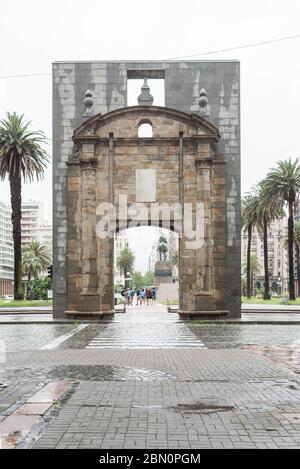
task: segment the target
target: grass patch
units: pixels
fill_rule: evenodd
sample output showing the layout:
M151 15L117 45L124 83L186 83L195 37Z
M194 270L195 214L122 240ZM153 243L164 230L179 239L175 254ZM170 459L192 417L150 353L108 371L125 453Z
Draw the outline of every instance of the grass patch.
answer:
M283 306L282 302L282 298L279 297L275 298L276 297L269 299L271 300L266 300L259 298L251 297L250 299L246 297L242 297L242 303L249 304L265 304L278 305ZM296 300L294 301L289 300L288 303L290 305L300 305L300 298L296 298Z
M31 307L48 306L52 306L52 300L8 300L0 299L0 308L3 307Z

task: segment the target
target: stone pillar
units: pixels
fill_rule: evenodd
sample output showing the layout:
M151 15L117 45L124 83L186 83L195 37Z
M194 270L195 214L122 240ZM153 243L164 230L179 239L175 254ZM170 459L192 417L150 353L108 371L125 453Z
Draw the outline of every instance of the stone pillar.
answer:
M112 314L114 311L114 238L112 234L112 237L103 239L99 238L97 241L98 245L97 258L97 267L99 286L99 293L100 297L99 306L100 311L105 314ZM108 186L107 189L107 196L110 204L114 204L114 192L113 187L114 183L113 176L114 170L113 133L109 133L108 154L108 162L107 166L108 170L107 181Z
M114 310L114 277L113 273L114 253L114 238L108 238L104 239L98 239L98 253L97 264L99 283L99 293L100 297L99 304L99 310L103 313L112 313Z
M99 294L97 268L97 253L96 230L96 169L97 161L94 152L94 144L82 144L82 152L80 160L82 187L81 205L82 241L81 239L82 246L81 251L82 255L81 260L81 270L82 274L81 285L81 289L82 305L85 311L98 311L99 305Z
M204 227L204 239L203 246L198 249L196 254L197 260L197 276L196 283L198 291L194 293L194 311L211 311L216 309L214 294L213 263L212 248L213 250L212 229L211 198L211 168L213 159L210 155L210 144L203 144L202 142L199 146L195 162L196 170L197 192L197 203L203 203L204 209L203 213L204 217L203 221Z

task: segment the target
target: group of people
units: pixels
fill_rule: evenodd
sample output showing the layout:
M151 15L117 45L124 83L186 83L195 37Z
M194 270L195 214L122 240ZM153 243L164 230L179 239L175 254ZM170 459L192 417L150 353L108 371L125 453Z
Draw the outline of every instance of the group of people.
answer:
M133 305L135 296L136 298L136 305L151 305L155 304L157 292L156 287L147 287L143 288L134 290L135 289L125 288L121 291L121 294L124 298L124 304L127 305Z

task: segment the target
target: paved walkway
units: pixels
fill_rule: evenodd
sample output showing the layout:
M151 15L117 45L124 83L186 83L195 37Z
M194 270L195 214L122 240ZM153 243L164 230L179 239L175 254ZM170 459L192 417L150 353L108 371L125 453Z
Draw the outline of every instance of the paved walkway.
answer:
M190 329L178 318L178 314L168 313L166 307L161 305L153 306L148 306L130 306L126 308L126 314L120 313L116 314L113 322L112 322L85 347L88 348L125 348L138 349L145 348L150 349L196 347L204 347L204 345L198 337L192 333Z
M16 329L22 335L19 344L24 344L24 328L35 328L35 336L42 334L41 328L51 329L41 341L39 336L32 342L35 347L8 351L0 370L0 421L1 447L38 448L221 448L300 448L300 381L298 371L288 360L283 362L278 354L266 359L260 347L212 349L205 348L206 341L177 319L177 314L167 313L165 308L158 307L129 308L126 314L119 313L113 321L105 324L61 324L0 326L8 329L9 337L14 338ZM223 329L234 334L233 328L262 328L258 325L238 326L225 324ZM211 331L219 327L213 323ZM275 326L270 325L270 336Z
M210 320L211 323L219 323L223 322L228 323L240 323L244 324L251 323L276 323L281 324L296 323L300 324L300 311L296 313L290 312L275 312L269 311L256 313L254 310L250 313L243 312L241 319L224 319ZM53 318L52 313L39 313L37 312L33 314L23 312L22 314L16 313L8 313L2 314L0 313L0 324L9 324L16 323L14 324L22 323L20 324L49 323L58 324L62 323L71 324L79 321L69 319L63 319L61 320ZM119 321L122 313L116 313L115 316L114 321ZM104 324L110 321L106 320L100 320L99 323ZM178 318L177 313L168 313L172 314ZM126 312L126 319L130 315Z

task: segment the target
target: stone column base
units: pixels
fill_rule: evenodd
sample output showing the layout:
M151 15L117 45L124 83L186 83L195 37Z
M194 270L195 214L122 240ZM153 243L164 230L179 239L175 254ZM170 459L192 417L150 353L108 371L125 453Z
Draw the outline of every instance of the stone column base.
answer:
M115 312L114 310L110 311L83 311L67 310L63 313L66 318L82 320L94 320L109 319L113 318Z
M211 292L207 292L203 291L203 292L196 293L194 296L194 308L192 308L196 311L215 311L216 309L216 305L214 296Z
M229 314L229 311L225 310L219 310L209 311L211 310L205 311L185 311L179 310L178 313L181 319L195 319L212 320L224 318Z

